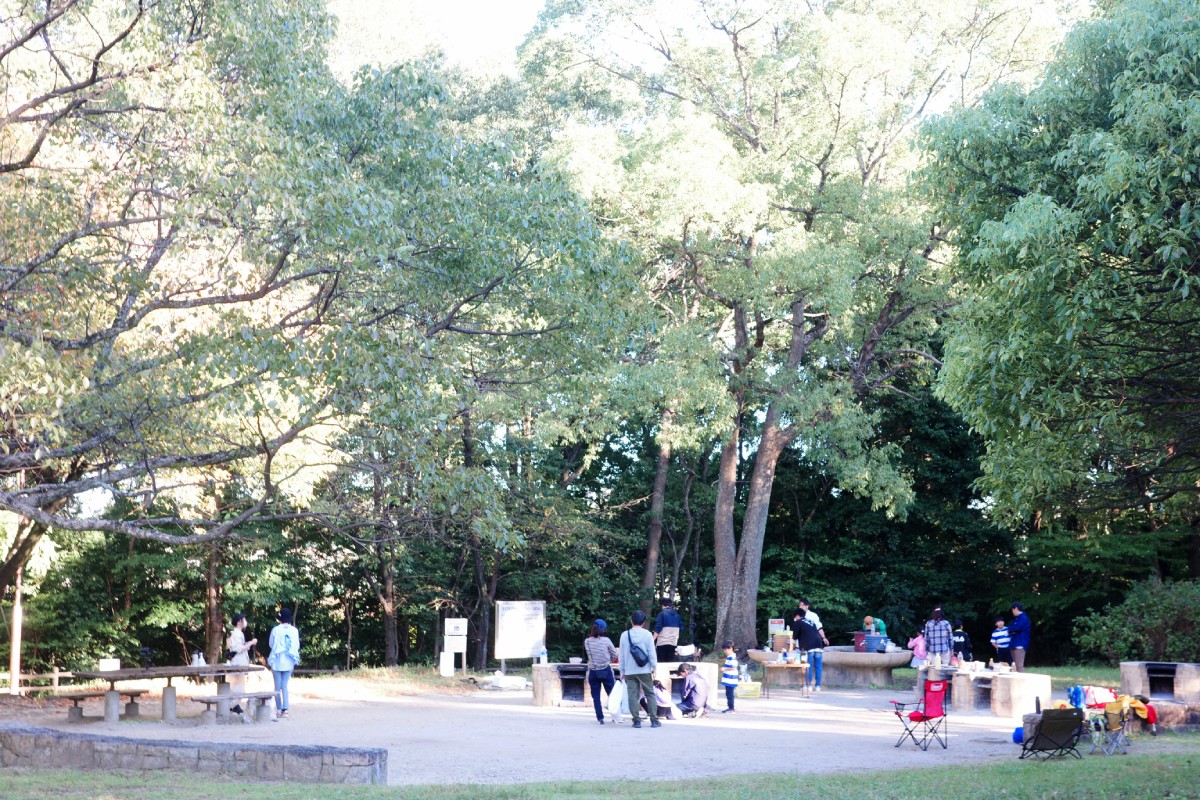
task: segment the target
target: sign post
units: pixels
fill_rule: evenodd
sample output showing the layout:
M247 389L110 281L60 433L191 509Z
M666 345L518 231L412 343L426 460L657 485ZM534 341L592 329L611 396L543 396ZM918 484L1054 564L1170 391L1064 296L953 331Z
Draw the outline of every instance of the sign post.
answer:
M506 658L535 659L545 648L546 616L545 601L496 601L496 632L494 657L503 663Z

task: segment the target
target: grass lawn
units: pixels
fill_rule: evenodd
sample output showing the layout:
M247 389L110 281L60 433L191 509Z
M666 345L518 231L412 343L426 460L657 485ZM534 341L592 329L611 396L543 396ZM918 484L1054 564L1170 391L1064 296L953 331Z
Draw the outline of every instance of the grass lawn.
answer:
M1019 762L1016 757L1003 763L971 766L969 777L962 766L846 774L762 774L721 777L692 782L683 787L678 782L622 781L609 783L562 782L505 786L449 785L392 787L331 787L312 785L226 782L183 773L88 773L64 771L5 771L0 778L0 796L8 800L290 800L301 797L307 800L486 800L580 798L700 798L704 800L744 800L748 798L800 800L826 800L832 796L860 800L924 800L962 795L1016 800L1077 797L1111 800L1149 797L1200 798L1200 735L1171 736L1171 743L1178 752L1140 755L1136 743L1130 755L1030 762ZM646 753L645 774L653 773L652 757Z

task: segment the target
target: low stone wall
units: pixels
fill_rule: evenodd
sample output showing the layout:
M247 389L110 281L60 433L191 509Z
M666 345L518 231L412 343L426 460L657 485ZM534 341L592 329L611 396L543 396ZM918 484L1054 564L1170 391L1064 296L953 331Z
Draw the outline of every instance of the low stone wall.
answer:
M382 748L360 749L308 746L184 742L169 740L147 740L58 731L53 729L13 724L0 725L0 766L92 770L130 769L135 770L179 770L275 781L348 784L387 784L387 750Z

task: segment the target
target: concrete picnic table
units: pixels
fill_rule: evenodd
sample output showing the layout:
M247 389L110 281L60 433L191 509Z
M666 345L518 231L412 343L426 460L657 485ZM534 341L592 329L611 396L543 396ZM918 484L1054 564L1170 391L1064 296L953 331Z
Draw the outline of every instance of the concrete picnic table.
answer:
M178 666L139 668L127 668L115 670L74 671L75 678L87 680L103 680L109 682L109 689L105 696L105 722L115 722L119 720L120 706L120 694L116 689L116 683L143 680L166 679L167 683L162 692L162 721L172 721L176 720L176 687L171 684L172 678L191 678L212 677L217 680L217 695L228 695L232 691L227 679L231 675L243 674L263 670L259 665L248 665L215 664L199 666ZM224 708L218 707L218 715L228 714L228 704Z

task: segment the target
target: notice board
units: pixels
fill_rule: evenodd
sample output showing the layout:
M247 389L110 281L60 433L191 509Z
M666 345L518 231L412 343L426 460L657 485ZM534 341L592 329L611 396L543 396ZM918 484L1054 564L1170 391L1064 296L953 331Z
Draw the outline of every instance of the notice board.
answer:
M536 658L545 647L546 615L545 601L496 601L496 614L494 658L498 659L517 658Z

